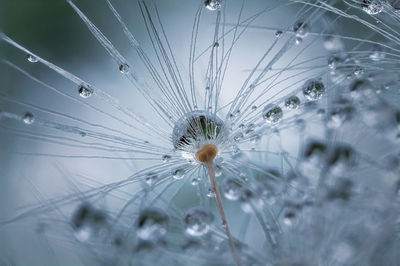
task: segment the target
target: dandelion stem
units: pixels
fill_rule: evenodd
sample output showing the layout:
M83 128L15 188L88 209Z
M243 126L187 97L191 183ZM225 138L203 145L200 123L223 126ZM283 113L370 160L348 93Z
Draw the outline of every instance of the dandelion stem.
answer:
M223 227L225 228L226 234L228 238L230 246L232 251L233 257L235 261L238 266L241 266L240 259L237 253L236 252L234 243L231 235L230 232L225 215L219 190L218 189L216 181L214 168L213 163L213 161L209 161L205 163L205 164L207 168L211 183L215 193L217 202L222 220Z

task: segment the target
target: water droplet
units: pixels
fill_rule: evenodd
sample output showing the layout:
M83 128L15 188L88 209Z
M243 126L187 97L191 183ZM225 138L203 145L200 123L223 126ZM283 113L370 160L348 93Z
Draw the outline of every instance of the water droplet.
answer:
M215 176L217 177L221 176L223 171L221 170L223 170L221 166L217 164L217 165L214 166L214 168Z
M191 184L191 185L195 186L199 184L200 180L199 178L195 177L193 179L192 177Z
M256 194L249 189L245 187L242 187L240 193L240 201L242 210L247 213L251 213L253 212L253 208L261 208L263 204L262 200L257 198Z
M222 6L222 0L205 0L204 5L205 3L205 6L208 10L213 11L220 10Z
M185 173L184 169L179 168L172 171L172 176L173 178L178 180L183 178L184 177L184 173Z
M296 96L292 96L288 98L285 101L285 107L290 110L298 109L298 108L300 105L300 99Z
M140 239L151 242L155 242L164 236L167 232L168 227L169 219L168 215L163 211L159 209L153 208L148 208L141 211L139 216L136 222L137 235Z
M170 155L163 155L162 158L163 163L166 163L170 161L171 157Z
M241 188L242 186L240 182L233 178L225 178L222 183L221 185L221 189L222 193L227 199L232 200L237 200L240 198L241 192Z
M34 56L30 54L27 55L27 60L32 63L34 63L38 62L38 59Z
M326 153L327 149L326 145L318 141L310 141L306 146L305 150L303 155L305 159L311 161L317 165L322 161Z
M291 207L284 209L283 218L283 223L287 226L292 226L296 223L297 217L297 215L295 209Z
M22 119L25 124L30 125L34 123L35 119L33 114L29 112L26 112L22 118Z
M374 61L380 61L386 58L386 54L383 50L381 46L377 45L375 45L371 48L371 52L372 52L369 56L370 59Z
M383 10L383 5L377 0L362 0L361 5L362 9L367 13L371 15L375 15L381 13Z
M266 121L268 123L274 125L278 124L282 119L283 115L282 109L278 106L271 105L267 105L263 110L262 116Z
M355 166L356 162L356 152L349 146L342 144L340 145L336 145L333 149L329 157L327 162L331 172L335 174L340 174L347 170L351 167Z
M336 70L338 67L339 66L344 62L343 58L340 58L342 57L335 55L333 55L329 57L328 62L328 67L333 70Z
M74 233L78 240L83 241L87 241L95 237L102 236L106 232L107 228L107 223L105 214L100 211L95 209L88 204L80 205L73 215L71 220L72 226L75 232Z
M354 109L352 105L348 104L344 104L344 105L333 108L328 114L326 124L329 128L337 128L341 126L344 122L351 119L353 112L354 114Z
M150 186L151 186L157 178L158 177L157 174L153 173L149 173L146 175L145 182Z
M278 38L280 38L282 36L283 32L279 30L278 29L275 33L275 37Z
M82 98L88 98L93 94L93 90L89 88L82 85L83 86L80 86L78 90L79 94Z
M322 97L325 92L325 87L323 83L321 81L317 80L310 80L306 82L303 88L303 94L306 98L306 99L310 101L314 101L318 100Z
M211 187L209 187L207 191L207 197L212 198L216 196L214 189Z
M371 91L372 86L368 80L358 79L351 83L349 87L350 91L350 95L355 99L360 99L361 96L366 92Z
M119 71L123 74L128 74L130 72L130 68L128 64L123 64L119 65Z
M303 22L299 21L295 23L293 27L293 31L296 33L296 37L301 38L301 39L306 37L309 33L310 29L308 25L309 24L307 24Z
M209 232L210 228L210 224L213 222L214 218L213 214L209 211L201 207L195 207L188 210L185 215L184 222L185 229L187 233L193 236L200 236L204 235Z
M343 48L343 44L340 38L337 37L332 35L325 35L323 38L325 50L326 48L328 51L335 52L341 51Z
M295 42L296 45L298 45L302 43L303 39L304 38L298 37L296 37Z

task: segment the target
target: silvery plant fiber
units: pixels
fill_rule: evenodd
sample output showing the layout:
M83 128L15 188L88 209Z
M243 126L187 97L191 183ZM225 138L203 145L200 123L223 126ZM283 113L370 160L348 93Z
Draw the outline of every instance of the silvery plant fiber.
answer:
M318 266L361 265L400 266L400 0L53 0L1 0L0 8L0 265L167 265Z

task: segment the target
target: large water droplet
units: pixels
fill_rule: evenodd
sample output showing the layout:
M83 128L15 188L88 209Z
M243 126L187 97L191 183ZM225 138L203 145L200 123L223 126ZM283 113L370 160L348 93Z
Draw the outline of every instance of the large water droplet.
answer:
M273 125L277 124L282 120L283 114L282 110L279 106L267 105L263 110L262 116L266 121L268 123Z
M336 52L341 51L343 48L343 44L340 38L337 37L332 35L327 35L323 37L324 45L325 49L329 50L327 51Z
M308 24L305 23L301 21L297 21L293 26L293 31L295 32L296 36L297 37L302 39L306 37L309 33L310 29L308 25Z
M371 15L375 15L381 13L383 10L383 5L377 0L362 0L361 5L362 9L367 13Z
M207 197L212 198L214 198L216 195L215 190L211 187L210 186L207 190Z
M187 233L193 236L200 236L204 235L209 232L210 228L210 224L213 222L214 218L213 214L209 211L201 207L195 207L188 210L185 215L184 222L185 229Z
M27 112L23 115L22 119L25 124L29 125L34 123L35 119L33 114L29 112Z
M303 87L303 94L306 98L306 99L310 101L314 101L318 100L322 97L325 92L325 87L323 83L321 81L317 80L308 80Z
M240 182L233 178L225 178L222 183L221 185L221 189L222 193L227 199L232 200L237 200L240 198L241 192L241 188L242 186Z
M88 98L93 94L93 90L87 87L82 85L83 86L80 86L78 90L79 94L82 98Z
M316 165L320 164L324 158L326 154L327 148L325 144L318 141L311 141L308 143L307 144L303 155L306 160L310 161Z
M387 54L383 51L382 47L378 45L374 45L371 49L371 54L369 56L371 60L376 61L380 61L384 59L385 59L386 55Z
M222 0L205 0L204 5L205 3L205 7L209 10L214 11L221 9L222 5Z
M139 216L136 222L136 226L137 230L136 232L138 237L143 240L147 241L154 242L158 240L164 236L167 232L169 220L168 215L163 211L159 209L153 208L148 208L141 211Z
M356 162L356 152L349 146L341 144L342 145L336 145L333 149L328 159L328 166L329 166L332 173L336 174L340 174L347 170L351 167L355 166Z
M105 214L100 211L95 209L87 204L83 204L76 210L72 217L71 223L75 233L74 233L78 240L83 241L88 241L94 238L105 234L108 229L107 227L107 223Z
M296 96L292 96L288 97L285 101L285 106L286 108L291 110L298 109L298 108L300 104L300 99Z

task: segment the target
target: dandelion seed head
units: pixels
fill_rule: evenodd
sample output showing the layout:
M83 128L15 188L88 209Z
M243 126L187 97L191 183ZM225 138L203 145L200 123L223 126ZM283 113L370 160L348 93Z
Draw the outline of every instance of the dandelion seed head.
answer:
M172 135L172 140L174 148L185 158L193 161L208 162L213 160L216 156L218 152L218 146L224 145L227 140L227 130L222 120L213 114L205 111L194 111L187 114L177 121L174 127Z

